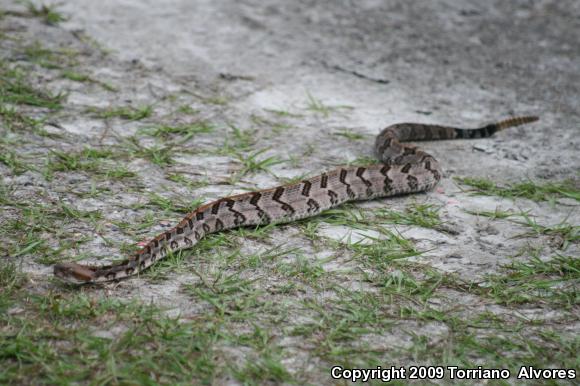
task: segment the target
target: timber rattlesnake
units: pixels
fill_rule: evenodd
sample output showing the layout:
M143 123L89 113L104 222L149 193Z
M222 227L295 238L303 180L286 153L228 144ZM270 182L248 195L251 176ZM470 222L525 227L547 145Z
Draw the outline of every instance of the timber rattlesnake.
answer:
M241 226L258 225L273 222L287 222L316 215L325 210L349 201L364 200L407 193L413 193L428 190L435 186L442 177L440 166L432 156L415 146L400 143L406 141L483 138L491 136L497 131L538 120L538 117L525 116L511 118L476 129L466 129L410 123L396 124L385 128L376 138L375 151L380 163L364 167L347 166L292 184L223 198L202 206L187 215L177 226L155 237L140 250L127 259L117 264L99 267L86 266L71 262L59 263L54 266L54 275L67 282L77 284L111 281L134 275L146 269L167 255L169 251L176 251L194 246L201 238L208 234Z

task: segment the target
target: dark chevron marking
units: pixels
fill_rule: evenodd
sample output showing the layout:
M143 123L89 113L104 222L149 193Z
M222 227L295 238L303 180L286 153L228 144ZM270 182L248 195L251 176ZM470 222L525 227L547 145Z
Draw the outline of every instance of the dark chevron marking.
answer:
M407 173L408 173L412 166L412 164L408 163L401 169L401 172L406 174Z
M432 173L432 174L437 182L438 181L441 179L441 175L439 171L431 168L431 161L426 161L424 164L425 169Z
M246 221L246 217L240 212L233 209L235 202L234 200L229 199L225 201L224 201L230 212L234 213L234 224L237 226L244 224ZM220 220L221 225L222 223L222 228L219 230L223 229L223 224Z
M334 205L338 204L338 202L339 202L337 193L331 190L327 190L329 191L327 192L330 199L331 204Z
M202 228L205 233L209 233L211 230L210 226L208 224L204 223L203 225L202 223Z
M250 204L254 205L255 206L257 205L259 201L262 196L262 194L258 192L253 192L250 200Z
M310 213L315 213L319 211L320 210L320 206L319 203L312 199L309 199L307 202L308 207L307 212Z
M271 219L269 215L259 206L259 202L262 196L262 194L258 192L252 192L254 193L249 193L252 195L250 201L249 201L251 205L253 205L256 209L261 224L266 224L271 222Z
M373 195L372 183L368 180L363 177L363 175L366 170L366 168L359 167L356 172L355 174L363 183L366 187L366 193L369 197Z
M282 210L286 211L288 216L292 216L295 212L294 208L287 203L280 200L280 198L285 191L285 187L280 187L275 190L275 191L272 197L272 200L280 204L281 204L281 206Z
M346 183L346 178L348 174L347 170L343 169L340 170L339 178L339 182L343 183L346 187L346 191L349 198L353 199L357 196L356 195L352 190L350 184Z
M328 175L325 173L324 172L321 176L320 183L320 188L325 189L327 188L328 180Z
M218 218L215 223L215 229L216 231L220 231L224 229L224 225L222 221Z
M283 194L284 194L285 190L285 188L283 187L277 187L272 197L273 202L274 201L278 201Z
M359 167L356 172L355 175L359 178L361 179L365 186L370 187L372 186L372 183L368 180L363 177L363 175L367 169L362 167Z
M312 185L309 181L302 181L303 187L301 194L304 196L308 197L309 195L310 190Z
M381 168L380 172L385 178L383 184L383 191L387 194L391 192L392 181L388 176L388 172L389 172L391 168L389 165L386 165Z

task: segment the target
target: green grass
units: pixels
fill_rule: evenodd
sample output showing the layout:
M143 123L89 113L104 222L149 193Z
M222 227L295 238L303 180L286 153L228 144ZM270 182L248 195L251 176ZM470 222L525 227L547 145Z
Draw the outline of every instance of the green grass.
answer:
M271 120L255 114L252 114L251 117L252 122L257 126L266 128L271 130L272 133L278 135L284 131L289 129L293 126L282 122L280 122Z
M513 217L518 216L518 214L511 210L502 210L502 209L498 207L493 211L474 211L466 210L466 214L467 213L477 216L480 216L487 217L491 219L507 219Z
M45 177L49 179L53 179L56 172L83 172L98 180L107 179L115 179L119 180L123 179L134 178L135 174L119 163L123 155L108 149L103 149L87 147L80 151L67 151L51 150L46 165Z
M31 169L31 166L25 163L17 153L3 146L0 146L0 163L4 164L10 169L13 174L18 175L23 173L26 171Z
M9 192L3 202L17 211L18 216L8 218L0 224L0 234L6 235L0 250L8 256L32 258L39 263L49 264L62 259L61 255L63 251L68 250L90 239L90 236L82 237L68 234L62 230L65 224L76 223L87 223L95 228L102 218L101 211L88 211L76 208L74 206L61 201L46 203L24 200L11 199Z
M103 119L119 118L130 121L141 120L147 118L151 116L153 112L153 107L150 105L143 106L136 107L130 106L117 107L105 108L98 108L92 107L87 109L87 112L92 113L95 117Z
M392 260L406 258L413 256L419 256L422 252L415 249L413 243L396 233L385 228L378 228L381 237L373 237L367 236L360 241L353 243L348 243L347 247L355 253L354 257L361 260L362 264L367 264L379 269L390 266Z
M37 17L43 20L46 24L51 25L56 25L62 22L68 19L56 10L57 4L50 4L52 5L43 4L37 5L32 2L28 1L25 2L28 11L32 16Z
M207 277L202 273L195 271L195 273L200 279L198 283L193 285L185 285L183 288L184 292L194 296L204 302L209 303L217 317L231 317L240 320L246 315L250 313L252 306L256 304L260 291L253 285L255 281L241 278L237 273L227 275L223 274L219 274L214 278ZM252 315L247 316L254 318Z
M496 211L468 211L466 212L474 215L488 217L492 219L507 219L512 222L524 226L530 230L512 237L515 238L536 238L540 236L546 236L549 242L549 245L565 251L571 244L577 244L580 240L580 225L569 224L564 218L560 223L551 225L544 225L538 224L534 217L528 212L522 211L518 212L510 211L506 211L496 208Z
M199 112L199 110L197 110L188 105L181 105L177 110L179 113L189 115L197 115Z
M496 274L488 275L485 282L481 284L475 292L493 299L496 303L510 306L528 303L539 304L548 304L567 309L571 309L579 304L580 300L577 285L580 279L580 261L576 258L569 256L558 256L548 260L543 260L536 256L532 256L529 260L521 262L514 262L503 267L506 274Z
M321 115L326 118L332 113L343 110L352 110L353 108L352 106L342 105L334 105L332 106L324 104L322 101L316 98L307 91L307 98L306 109L314 113Z
M366 156L362 156L350 161L346 161L342 164L345 164L355 166L363 166L363 167L375 164L377 164L378 160L374 157Z
M21 54L26 61L37 65L46 69L53 70L72 71L71 69L79 64L78 59L80 52L69 48L60 48L56 49L48 48L38 41L21 48Z
M566 250L571 243L576 243L580 242L580 225L573 225L568 223L564 220L558 224L547 226L538 224L535 219L530 216L527 213L523 212L519 215L523 218L523 221L513 221L523 225L531 229L531 231L515 237L536 237L542 235L548 236L551 241L551 244L559 249Z
M365 139L367 136L363 134L357 133L349 129L343 129L333 133L333 135L338 136L340 136L346 138L351 141L356 141ZM377 162L375 159L375 163Z
M16 67L9 67L5 62L0 62L0 104L23 105L45 108L51 110L57 110L62 108L62 104L66 98L66 94L61 92L59 93L54 93L50 91L41 89L33 86L27 78L26 72L20 68ZM3 106L4 115L11 110Z
M176 383L182 383L195 381L203 383L211 382L216 370L215 354L211 348L212 342L218 334L217 330L204 324L180 322L176 319L164 317L157 308L110 299L97 299L81 293L77 295L63 295L33 296L20 300L23 314L18 317L2 314L0 318L0 360L4 366L0 376L0 383L11 383L60 384L74 382L119 383L149 383L154 380ZM113 336L108 336L111 327L122 325L122 329L113 330Z
M59 172L80 171L93 172L98 169L98 158L89 157L83 152L75 153L53 150L51 152L52 157L48 164L48 169L52 172Z
M190 253L181 251L176 253L170 251L166 257L148 271L144 276L149 282L161 282L169 280L177 274L189 273L190 271L187 266L189 261Z
M180 197L175 197L172 199L166 198L155 193L148 193L146 195L148 199L147 203L143 204L135 204L132 208L137 209L148 207L157 208L167 212L172 212L186 214L192 211L201 205L206 200L202 196L192 200L186 200Z
M383 219L396 224L409 225L414 225L426 228L440 229L442 224L441 220L438 213L441 208L440 206L436 206L432 204L419 204L415 203L409 205L405 208L404 212L400 212L386 208L377 210L377 215L379 219Z
M173 146L169 145L165 146L155 145L148 147L142 145L137 137L133 136L127 138L123 144L127 152L133 157L142 158L148 160L154 164L163 167L171 165L175 162L173 159Z
M10 293L11 291L20 287L25 279L14 262L5 261L0 267L0 288L2 288L2 292ZM1 294L0 296L0 307L3 305ZM0 309L0 312L4 310Z
M213 132L214 128L212 125L206 122L201 121L187 124L173 125L161 125L146 129L143 131L148 135L165 139L170 137L177 136L183 141L186 141L199 134L205 134Z
M247 155L239 154L237 156L238 161L242 164L242 169L237 173L241 176L248 174L260 172L269 172L269 168L276 165L286 162L285 160L282 160L275 156L271 156L265 158L259 157L264 153L270 149L263 149L261 150L255 151Z
M267 355L259 358L246 361L243 366L233 366L233 374L236 379L246 385L255 385L267 382L272 383L294 383L292 377L281 361L283 359L278 356Z
M42 121L37 119L32 118L23 113L19 112L14 108L10 107L6 105L0 105L0 117L1 121L6 128L12 131L24 130L29 129L34 131L40 127Z
M455 178L460 184L469 186L473 188L472 192L476 194L489 195L494 195L509 198L526 198L535 201L551 201L558 198L569 198L580 202L580 189L577 182L572 181L537 183L532 181L503 186L498 185L491 180L480 178Z
M256 131L252 129L242 129L236 126L230 126L231 130L231 134L228 139L231 143L230 147L231 146L238 151L246 150L252 147L256 142Z
M295 280L301 281L310 285L316 285L314 284L326 274L319 261L310 259L303 255L300 254L296 256L294 261L290 263L283 263L278 265L277 270L279 273Z
M275 115L275 116L282 117L301 118L304 116L301 114L291 113L290 111L277 109L264 109L264 111L268 112Z
M378 360L377 353L373 353L368 344L360 340L373 331L386 331L392 323L388 310L389 300L380 295L350 290L335 286L337 296L333 298L327 298L323 303L314 299L304 300L302 305L312 316L312 322L302 323L289 331L292 335L300 337L313 344L312 350L315 355L324 359L329 363L342 365L348 367L360 365L371 358ZM357 341L361 343L353 347L353 343Z
M76 82L97 84L107 91L116 92L119 90L108 83L95 79L89 75L70 69L66 69L61 72L62 77Z
M186 186L191 189L203 187L209 185L209 181L205 178L198 180L193 180L187 177L182 174L174 173L176 174L168 174L166 178L171 181L176 183L182 186Z

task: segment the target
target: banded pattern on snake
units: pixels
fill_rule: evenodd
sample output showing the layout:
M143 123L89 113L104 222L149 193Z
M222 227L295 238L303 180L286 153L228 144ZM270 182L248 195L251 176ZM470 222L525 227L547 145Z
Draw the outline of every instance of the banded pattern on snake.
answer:
M235 227L287 222L317 215L323 211L349 201L363 200L425 191L434 187L442 177L440 166L434 157L413 145L400 143L406 141L483 138L491 136L498 131L538 120L538 117L524 116L511 118L475 129L465 129L442 126L410 123L395 124L386 128L376 137L375 153L380 162L366 167L345 166L296 183L222 198L198 208L183 218L176 226L152 239L140 250L122 262L112 265L96 267L69 262L56 264L54 268L55 276L69 283L77 284L112 281L138 274L165 257L168 253L192 247L205 235Z

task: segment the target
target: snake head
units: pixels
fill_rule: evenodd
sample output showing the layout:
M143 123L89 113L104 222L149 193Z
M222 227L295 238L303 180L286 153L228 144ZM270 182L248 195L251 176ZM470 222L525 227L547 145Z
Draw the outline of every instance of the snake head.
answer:
M64 263L59 263L54 266L54 275L60 279L66 282L73 284L83 284L88 283L93 281L95 276L95 272L89 268L75 263L69 262Z

